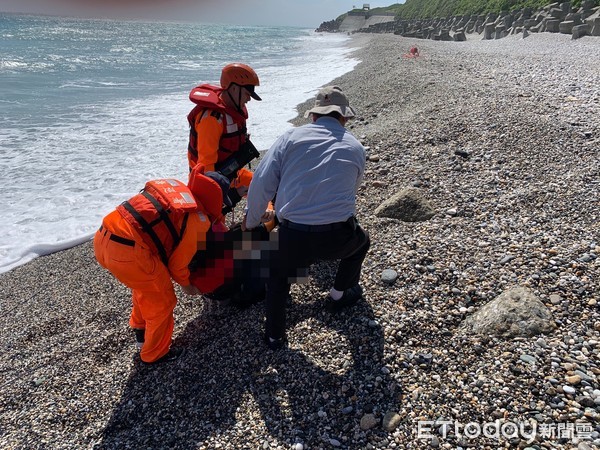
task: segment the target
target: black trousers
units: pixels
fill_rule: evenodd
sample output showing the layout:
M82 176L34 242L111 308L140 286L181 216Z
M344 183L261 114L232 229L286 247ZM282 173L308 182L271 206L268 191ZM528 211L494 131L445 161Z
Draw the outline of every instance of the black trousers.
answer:
M271 256L269 278L267 285L266 306L266 320L265 331L269 337L278 338L285 336L286 300L289 294L290 285L296 281L299 276L306 275L311 264L321 260L340 260L337 270L334 286L336 290L343 291L358 284L362 265L370 245L370 240L367 232L359 226L354 217L345 222L333 225L334 229L322 231L317 226L316 231L304 226L295 227L295 224L282 223L279 228L278 237L278 248Z

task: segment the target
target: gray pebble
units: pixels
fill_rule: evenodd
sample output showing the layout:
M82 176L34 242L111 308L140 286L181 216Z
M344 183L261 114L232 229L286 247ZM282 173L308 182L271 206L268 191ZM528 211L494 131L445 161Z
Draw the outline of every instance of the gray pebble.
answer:
M390 285L394 283L398 277L398 273L394 270L390 269L386 269L382 271L382 273L381 278L383 282Z
M342 409L342 413L346 415L352 413L354 409L352 406L347 406Z
M525 354L524 354L520 356L520 360L529 364L535 364L537 363L537 359L533 356Z

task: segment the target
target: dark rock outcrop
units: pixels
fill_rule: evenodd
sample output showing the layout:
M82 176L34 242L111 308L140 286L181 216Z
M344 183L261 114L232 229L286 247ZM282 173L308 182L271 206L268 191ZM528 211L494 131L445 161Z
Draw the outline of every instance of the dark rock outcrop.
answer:
M335 20L332 20L321 23L321 25L314 31L319 32L338 32L340 27L341 21Z

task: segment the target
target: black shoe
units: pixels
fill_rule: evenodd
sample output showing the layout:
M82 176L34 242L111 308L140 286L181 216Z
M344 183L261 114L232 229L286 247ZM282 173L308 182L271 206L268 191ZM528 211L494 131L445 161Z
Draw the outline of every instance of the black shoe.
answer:
M266 333L264 335L264 340L266 344L269 348L270 349L275 351L276 350L282 349L287 346L286 345L286 341L285 337L276 338L268 337Z
M135 332L136 346L138 350L139 351L140 351L145 341L145 329L139 329L133 328L134 334Z
M185 349L180 347L171 347L167 354L156 360L152 362L148 362L142 361L143 364L148 365L153 365L168 362L172 362L176 360L185 354Z
M355 285L355 286L345 290L342 297L338 300L333 300L329 295L327 299L325 307L331 313L337 313L341 311L346 308L350 307L356 304L362 298L363 290L360 285Z

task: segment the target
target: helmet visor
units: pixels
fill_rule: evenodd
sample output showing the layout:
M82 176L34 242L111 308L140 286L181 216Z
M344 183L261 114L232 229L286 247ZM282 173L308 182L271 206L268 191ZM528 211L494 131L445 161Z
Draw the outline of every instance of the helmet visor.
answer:
M247 90L251 97L256 100L261 102L262 98L255 93L255 86L253 85L243 85L242 87L246 90Z

